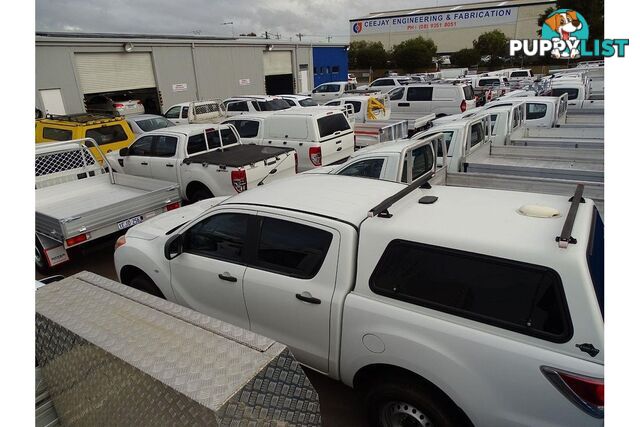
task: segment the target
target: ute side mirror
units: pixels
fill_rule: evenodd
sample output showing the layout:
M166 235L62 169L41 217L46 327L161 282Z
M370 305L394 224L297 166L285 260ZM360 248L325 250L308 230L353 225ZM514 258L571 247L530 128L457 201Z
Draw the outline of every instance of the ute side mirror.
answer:
M119 150L119 154L121 157L125 157L128 156L129 152L129 148L127 147L125 147Z
M181 234L177 234L168 239L165 244L164 249L164 254L166 259L170 260L175 258L181 254L183 250L183 237Z

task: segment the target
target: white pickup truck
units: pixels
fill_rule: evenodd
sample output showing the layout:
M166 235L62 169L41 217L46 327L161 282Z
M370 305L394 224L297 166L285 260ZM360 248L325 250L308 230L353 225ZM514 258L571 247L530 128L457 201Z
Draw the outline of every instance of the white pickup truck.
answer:
M342 109L322 107L305 107L273 112L246 114L228 120L223 123L232 125L236 128L244 142L265 146L291 148L297 150L298 170L303 171L339 162L348 157L354 152L354 132Z
M571 203L563 196L437 186L426 189L426 178L407 185L391 182L342 176L310 174L287 179L232 197L207 200L134 227L118 241L114 256L116 270L123 283L150 290L167 299L287 344L299 362L357 389L363 395L370 426L417 425L500 427L519 425L569 426L602 426L604 411L603 225L591 200L576 195Z
M101 238L118 233L134 225L163 212L180 207L180 199L177 186L173 183L161 180L115 174L111 168L103 168L88 147L94 149L105 160L104 154L93 138L77 140L36 144L35 158L35 266L42 274L70 260L87 245Z
M193 203L210 197L235 194L280 178L295 175L296 171L295 151L291 148L266 147L243 143L234 127L227 125L182 125L149 132L136 139L130 147L121 149L118 153L111 153L107 156L116 171L124 174L151 177L179 183L181 197Z
M551 96L559 96L566 93L568 96L568 105L569 111L573 113L594 114L604 114L604 99L593 99L591 96L590 84L586 84L579 78L568 78L564 79L560 78L552 80L551 87Z
M186 102L174 105L169 108L164 115L166 119L177 125L184 124L219 123L227 117L225 106L219 98L214 100L190 102Z

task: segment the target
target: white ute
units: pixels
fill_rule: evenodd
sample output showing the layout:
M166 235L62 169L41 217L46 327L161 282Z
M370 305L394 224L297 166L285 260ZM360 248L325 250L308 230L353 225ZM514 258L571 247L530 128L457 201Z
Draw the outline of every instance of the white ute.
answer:
M357 389L364 397L370 426L418 425L456 426L471 423L477 427L548 426L603 426L604 407L603 225L592 201L576 193L572 203L565 197L505 191L435 186L426 190L424 178L410 185L346 176L309 174L281 180L230 198L215 198L165 214L135 227L118 241L114 257L116 270L122 283L148 288L169 300L285 343L303 364Z
M296 173L295 151L291 148L264 147L243 143L233 125L182 125L149 132L139 137L129 147L107 155L116 171L126 174L156 178L179 183L181 197L192 202L216 196L231 195Z

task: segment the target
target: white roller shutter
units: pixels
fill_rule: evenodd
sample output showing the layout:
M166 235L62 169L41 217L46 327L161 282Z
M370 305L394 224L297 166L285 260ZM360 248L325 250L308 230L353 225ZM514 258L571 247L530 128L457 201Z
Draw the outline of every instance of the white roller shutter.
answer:
M151 57L151 53L75 53L76 67L82 90L86 94L156 87Z
M274 75L291 74L293 73L292 68L291 51L273 51L271 52L264 52L263 56L264 72L265 76Z

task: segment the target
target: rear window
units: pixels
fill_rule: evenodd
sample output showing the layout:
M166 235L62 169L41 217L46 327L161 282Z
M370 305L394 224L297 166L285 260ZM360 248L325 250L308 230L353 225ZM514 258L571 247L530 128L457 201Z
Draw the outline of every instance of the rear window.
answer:
M354 113L358 113L361 109L361 103L356 101L345 101L345 104L349 104L353 106L354 110Z
M526 119L528 120L539 119L545 117L547 109L546 104L536 103L526 103Z
M465 98L465 100L471 100L475 98L475 94L473 89L472 87L467 85L463 87L464 94Z
M317 120L319 131L320 139L338 132L349 130L351 129L349 124L347 120L343 114L339 113L337 114L333 114L322 117Z
M72 139L72 133L70 130L54 128L44 127L43 130L43 138L58 141L66 141Z
M94 138L99 145L109 144L124 141L128 139L127 135L121 125L117 124L117 125L104 126L99 128L88 129L86 132L86 137Z
M500 84L500 80L496 78L497 79L487 79L479 80L478 85L479 86L489 86L498 85Z
M595 293L603 319L604 321L604 225L601 216L594 206L592 225L590 238L587 250L587 259L588 267L590 272Z
M513 77L527 77L529 76L529 72L527 71L514 71L516 72L512 72L510 76Z
M222 146L225 146L235 144L238 142L236 136L230 128L222 128L219 133L218 130L207 131L207 138L209 145L209 149L219 148L221 146L220 141L220 135L222 138Z
M400 240L391 242L383 254L370 279L370 286L373 292L399 300L554 342L565 342L572 336L572 327L560 277L555 271L545 267L472 253Z
M482 123L477 123L472 125L471 130L470 143L470 147L473 147L483 141L485 135L483 129Z
M433 87L408 87L407 92L406 101L431 101L432 97Z
M577 99L578 95L578 91L579 92L577 88L556 88L551 90L551 96L560 96L566 93L568 95L568 99L570 100Z
M257 267L285 275L303 279L311 279L317 274L321 267L331 244L333 236L330 232L298 223L271 218L262 218L260 229L260 237L256 262Z
M241 138L249 138L256 137L258 134L259 126L259 122L251 120L232 120L230 121L226 121L225 124L230 124L234 126L238 132Z
M249 111L248 107L247 102L243 101L239 102L234 102L228 103L226 107L227 111Z

